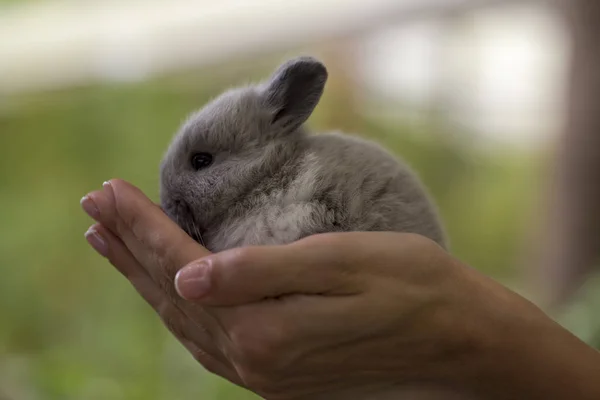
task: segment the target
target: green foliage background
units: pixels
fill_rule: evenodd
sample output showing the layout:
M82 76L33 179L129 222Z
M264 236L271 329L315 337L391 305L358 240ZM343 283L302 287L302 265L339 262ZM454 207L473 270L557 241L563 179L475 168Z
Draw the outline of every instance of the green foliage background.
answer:
M160 324L157 317L112 267L89 248L82 235L91 222L80 209L79 200L86 192L99 188L104 180L119 176L141 187L152 199L157 199L159 161L173 133L185 116L233 81L205 73L192 73L145 82L84 87L72 90L0 99L0 271L0 398L19 400L166 399L250 399L254 396L204 372ZM477 150L469 146L471 138L442 134L444 126L431 122L417 128L354 112L355 129L386 145L415 168L436 198L448 229L454 254L471 265L513 286L519 277L517 266L526 245L531 212L537 206L542 154L521 154L511 149ZM336 94L331 92L309 123L317 129L326 127L328 113L336 108ZM258 77L266 71L255 71Z

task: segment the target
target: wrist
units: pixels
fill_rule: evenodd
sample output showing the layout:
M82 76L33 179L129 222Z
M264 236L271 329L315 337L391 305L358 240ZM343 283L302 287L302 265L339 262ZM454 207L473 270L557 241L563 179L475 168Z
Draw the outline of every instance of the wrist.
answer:
M518 398L562 399L587 400L600 399L600 358L600 354L594 349L588 346L555 322L534 305L521 297L496 284L498 287L492 292L491 300L487 305L487 312L491 317L482 325L483 333L479 332L479 346L480 352L472 366L472 386L481 398L496 399L500 400Z
M515 383L514 387L520 391L515 393L525 395L529 398L563 398L587 400L600 399L600 385L598 384L600 375L600 356L597 351L588 346L573 335L548 318L548 321L532 322L523 328L521 333L498 347L497 351L503 354L498 370L499 376L503 376Z

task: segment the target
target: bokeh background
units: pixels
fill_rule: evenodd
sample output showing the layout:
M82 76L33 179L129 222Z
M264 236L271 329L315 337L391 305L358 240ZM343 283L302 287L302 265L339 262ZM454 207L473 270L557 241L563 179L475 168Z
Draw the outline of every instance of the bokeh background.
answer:
M173 134L187 115L226 88L266 77L283 59L309 53L323 60L331 73L324 97L308 124L316 130L342 129L380 142L414 167L435 198L447 226L453 255L535 301L544 283L542 256L552 202L553 168L569 118L569 77L573 45L566 20L557 7L542 1L410 0L187 1L132 0L42 1L0 1L0 400L184 399L250 399L254 396L204 372L168 333L127 282L89 247L82 236L91 222L80 209L79 198L111 177L123 177L141 188L153 199L158 199L158 164ZM590 274L583 285L551 315L585 341L600 348L600 283Z

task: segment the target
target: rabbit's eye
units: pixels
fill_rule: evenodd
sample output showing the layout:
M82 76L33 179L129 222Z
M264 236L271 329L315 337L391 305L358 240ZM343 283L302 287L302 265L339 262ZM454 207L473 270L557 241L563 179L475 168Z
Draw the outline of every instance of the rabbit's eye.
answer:
M192 156L191 163L192 167L196 170L199 170L207 167L212 163L213 159L212 155L208 153L197 153Z

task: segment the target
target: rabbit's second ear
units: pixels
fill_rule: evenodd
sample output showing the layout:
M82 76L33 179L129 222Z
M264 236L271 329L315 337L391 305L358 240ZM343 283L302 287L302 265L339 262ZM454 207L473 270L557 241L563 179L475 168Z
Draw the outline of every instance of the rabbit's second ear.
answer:
M308 119L321 98L328 75L326 68L321 62L311 57L300 57L289 61L279 67L267 84L264 94L267 105L273 113L273 123L278 125L287 131L296 129Z

